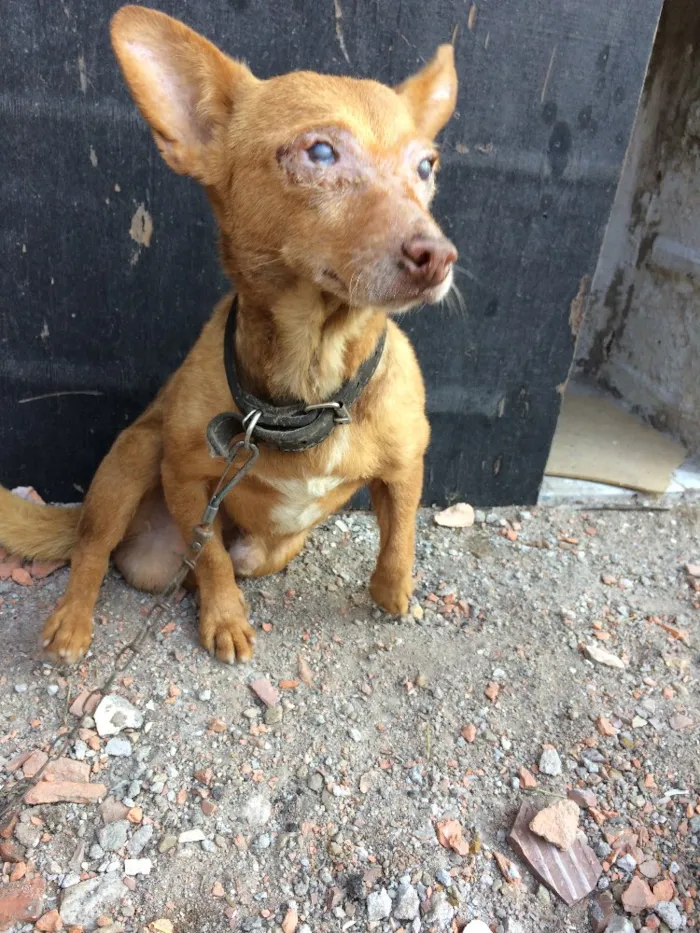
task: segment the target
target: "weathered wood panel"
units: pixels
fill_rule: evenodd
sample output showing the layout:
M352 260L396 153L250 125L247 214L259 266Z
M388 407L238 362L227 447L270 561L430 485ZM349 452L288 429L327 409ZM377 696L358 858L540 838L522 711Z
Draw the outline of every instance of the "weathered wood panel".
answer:
M559 408L558 386L566 377L573 350L568 310L584 276L593 272L641 90L661 0L510 0L402 2L395 0L296 0L271 5L267 0L168 0L158 6L181 18L265 76L299 67L400 81L455 33L461 86L458 112L443 137L443 168L436 212L461 252L459 283L468 310L427 309L404 319L419 351L428 385L433 437L427 473L426 502L465 497L476 504L529 503L536 497ZM161 161L124 87L108 43L107 23L118 2L2 0L3 53L0 57L0 212L2 279L0 314L0 478L5 484L33 483L50 497L75 499L118 430L141 410L186 352L225 285L217 269L213 230L204 196L194 183L172 175Z

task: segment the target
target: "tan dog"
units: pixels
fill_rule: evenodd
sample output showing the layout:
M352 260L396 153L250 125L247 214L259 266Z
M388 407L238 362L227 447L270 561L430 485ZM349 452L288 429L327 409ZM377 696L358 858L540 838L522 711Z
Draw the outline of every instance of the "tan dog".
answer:
M222 263L238 290L235 353L244 388L273 403L306 406L329 400L373 353L386 329L386 342L375 373L352 408L350 424L339 424L321 444L301 453L262 448L255 468L226 498L215 537L207 544L196 567L202 644L224 662L251 658L254 636L235 575L262 575L281 570L302 548L310 529L368 483L380 526L380 551L370 587L374 600L390 614L406 614L411 594L415 519L422 488L423 460L429 437L421 374L410 342L386 314L444 298L450 289L456 252L429 214L438 155L432 141L454 110L457 86L452 48L445 44L425 68L395 89L370 81L297 72L263 81L181 23L155 11L129 5L116 13L111 25L112 43L130 90L169 167L204 184L219 225ZM88 650L92 636L92 614L111 554L128 582L145 590L158 590L172 575L226 463L210 454L204 435L209 419L233 407L223 362L224 332L233 295L222 299L189 355L142 416L119 436L97 471L81 509L69 509L29 504L0 487L0 543L14 553L35 559L72 558L68 591L44 626L44 646L55 656L72 663Z

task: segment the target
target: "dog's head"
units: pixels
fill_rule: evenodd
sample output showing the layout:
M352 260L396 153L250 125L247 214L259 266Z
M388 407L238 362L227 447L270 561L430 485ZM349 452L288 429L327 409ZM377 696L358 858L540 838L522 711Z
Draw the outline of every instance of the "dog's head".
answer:
M125 78L166 162L174 171L194 177L207 188L220 227L223 259L227 272L250 287L280 289L301 278L353 307L372 305L390 310L441 300L450 289L456 250L433 220L428 208L434 193L438 156L433 140L452 114L458 89L451 45L441 46L432 62L395 89L371 81L299 72L259 81L245 65L229 58L201 36L162 13L130 5L119 10L112 21L112 41Z

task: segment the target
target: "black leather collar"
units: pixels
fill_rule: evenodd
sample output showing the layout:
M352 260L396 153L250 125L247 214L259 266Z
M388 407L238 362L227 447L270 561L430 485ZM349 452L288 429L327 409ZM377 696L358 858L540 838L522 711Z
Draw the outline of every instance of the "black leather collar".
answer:
M374 352L359 368L353 378L344 383L331 400L315 406L307 406L302 400L289 405L277 406L258 398L240 385L235 349L236 322L238 299L235 295L230 309L225 329L224 346L224 364L231 395L240 412L228 412L218 415L209 425L207 435L213 454L227 456L233 438L250 428L248 439L273 449L292 452L307 450L319 444L329 436L336 425L351 422L350 409L376 371L384 349L386 338L386 328L382 333Z

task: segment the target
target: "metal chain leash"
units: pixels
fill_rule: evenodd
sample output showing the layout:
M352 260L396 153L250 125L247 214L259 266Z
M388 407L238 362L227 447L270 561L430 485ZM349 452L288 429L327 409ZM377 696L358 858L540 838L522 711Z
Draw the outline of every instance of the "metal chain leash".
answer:
M83 709L87 708L93 697L107 695L118 676L124 673L136 660L144 643L171 610L173 598L188 575L194 568L207 543L214 535L213 526L222 502L228 494L250 471L259 457L259 449L252 439L252 433L260 414L254 411L244 421L246 432L245 439L234 443L226 453L227 465L205 510L201 523L196 526L177 572L156 598L135 637L119 651L112 667L111 673L101 685L93 689L83 702ZM62 754L77 737L80 727L80 717L75 726L70 730L55 737L49 748L47 760L33 777L21 779L9 787L0 789L0 829L8 824L19 812L24 798L29 790L39 783L48 766ZM247 458L235 469L235 462L241 450Z

